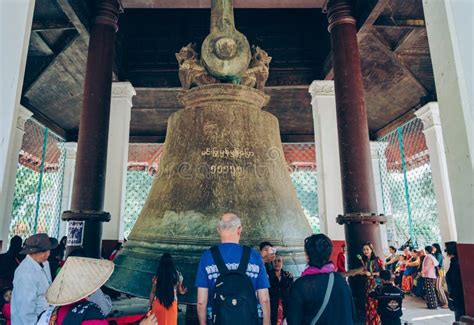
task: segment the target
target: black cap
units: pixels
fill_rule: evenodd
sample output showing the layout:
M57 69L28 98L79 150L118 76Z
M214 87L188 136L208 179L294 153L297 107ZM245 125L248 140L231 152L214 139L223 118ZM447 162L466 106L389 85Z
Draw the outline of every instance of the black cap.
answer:
M20 253L23 254L29 254L46 251L56 248L58 245L57 239L49 237L46 233L40 233L30 236L25 242L24 247Z

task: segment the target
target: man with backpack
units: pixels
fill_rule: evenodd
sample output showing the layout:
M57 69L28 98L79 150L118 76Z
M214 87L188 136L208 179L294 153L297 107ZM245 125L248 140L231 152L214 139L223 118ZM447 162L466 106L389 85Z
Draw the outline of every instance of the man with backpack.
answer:
M213 247L203 253L198 268L195 285L198 289L197 306L198 316L200 325L213 324L224 324L229 325L236 324L255 325L259 324L259 314L257 305L260 304L263 316L263 325L270 325L270 308L268 288L269 283L264 264L260 254L248 247L239 244L242 228L241 222L237 215L230 213L225 213L221 218L218 225L218 232L221 238L221 244Z

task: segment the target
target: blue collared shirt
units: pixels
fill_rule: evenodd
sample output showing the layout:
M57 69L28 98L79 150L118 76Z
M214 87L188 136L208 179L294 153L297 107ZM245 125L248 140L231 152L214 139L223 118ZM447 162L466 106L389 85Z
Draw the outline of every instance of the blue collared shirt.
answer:
M11 305L12 325L29 325L36 324L39 315L49 307L45 297L46 292L52 282L50 269L48 262L43 262L43 267L28 254L15 271L13 283L12 303Z

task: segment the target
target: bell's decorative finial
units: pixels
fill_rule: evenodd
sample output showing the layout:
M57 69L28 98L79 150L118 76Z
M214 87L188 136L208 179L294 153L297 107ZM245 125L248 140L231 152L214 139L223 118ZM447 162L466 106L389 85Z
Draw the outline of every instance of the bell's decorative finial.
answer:
M212 0L211 11L211 16L210 33L204 41L201 48L202 60L204 65L210 74L222 80L238 80L248 67L251 57L250 47L246 38L243 34L236 30L234 20L232 0Z
M179 76L183 89L187 90L193 87L219 83L228 83L239 84L263 90L269 75L269 65L271 58L266 52L258 47L250 47L246 37L235 28L232 0L212 0L210 33L203 42L201 49L201 59L195 49L195 45L190 43L176 54L179 66Z

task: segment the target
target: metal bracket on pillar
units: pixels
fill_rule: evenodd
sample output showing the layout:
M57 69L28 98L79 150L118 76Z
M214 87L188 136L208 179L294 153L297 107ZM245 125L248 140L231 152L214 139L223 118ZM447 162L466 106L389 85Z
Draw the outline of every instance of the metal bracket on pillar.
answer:
M67 211L64 211L61 217L63 221L90 221L105 222L109 222L111 218L111 217L110 213L103 211L81 210L71 210Z
M346 213L348 214L340 215L336 218L336 222L341 225L354 223L367 224L383 224L387 222L388 218L388 217L382 214L376 215L378 214L372 213Z

